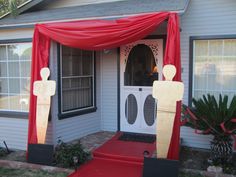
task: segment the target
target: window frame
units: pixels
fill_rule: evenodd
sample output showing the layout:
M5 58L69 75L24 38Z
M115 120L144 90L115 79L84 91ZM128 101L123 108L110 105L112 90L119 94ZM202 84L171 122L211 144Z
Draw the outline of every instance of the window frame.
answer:
M91 113L96 112L97 109L96 104L96 53L95 51L91 51L93 52L93 106L71 110L70 111L62 112L62 73L62 45L58 43L57 46L57 51L58 65L57 63L58 71L58 116L59 120L70 118L77 116ZM78 50L83 50L81 49L80 49Z
M189 82L188 99L188 105L191 106L192 106L193 92L193 86L194 76L193 72L194 58L194 41L199 40L219 40L232 39L236 39L236 34L231 34L229 35L215 35L197 36L190 36L189 39Z
M8 110L10 111L4 110L0 110L0 117L11 118L28 119L29 112L12 111ZM7 45L12 44L23 43L27 43L27 42L32 44L32 38L20 38L18 39L12 39L0 40L0 44L2 45L6 44ZM32 56L31 58L31 63L32 61Z

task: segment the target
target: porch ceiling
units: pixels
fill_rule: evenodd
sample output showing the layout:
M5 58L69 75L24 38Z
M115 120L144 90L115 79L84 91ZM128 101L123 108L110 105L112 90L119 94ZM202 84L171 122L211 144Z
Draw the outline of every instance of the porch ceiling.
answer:
M116 16L120 16L134 14L150 12L167 11L175 11L183 14L187 7L190 0L129 0L125 1L116 2L97 4L93 4L81 6L68 7L48 10L43 10L26 13L24 13L15 17L8 16L0 20L0 28L3 28L7 26L26 25L42 22L51 21L63 20L70 19L77 19L97 17L102 18L109 18Z

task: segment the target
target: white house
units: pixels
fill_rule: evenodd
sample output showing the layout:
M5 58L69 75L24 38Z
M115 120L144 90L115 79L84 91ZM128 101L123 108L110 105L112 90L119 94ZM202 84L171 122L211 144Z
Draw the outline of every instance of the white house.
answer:
M185 85L184 103L189 104L192 97L197 98L206 93L216 94L223 93L232 97L236 92L236 0L231 0L98 0L31 0L19 9L19 15L15 17L8 15L0 20L0 147L5 140L9 148L25 150L27 146L29 89L32 37L35 23L42 23L66 21L89 19L115 19L131 15L150 12L173 11L179 13L181 22L181 49L182 79ZM164 22L156 31L139 41L118 48L96 52L66 47L55 42L51 43L50 60L51 79L57 81L57 89L56 94L53 98L47 135L47 143L56 144L59 137L66 142L100 131L122 131L153 134L155 125L155 102L151 95L151 87L153 79L162 79L158 74L162 69L163 52L165 47L167 26ZM201 148L209 148L210 136L197 135L191 128L181 127L182 145Z

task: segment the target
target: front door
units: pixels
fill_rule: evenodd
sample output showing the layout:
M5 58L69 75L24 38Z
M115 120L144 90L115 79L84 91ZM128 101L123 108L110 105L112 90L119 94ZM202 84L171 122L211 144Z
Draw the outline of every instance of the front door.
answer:
M146 40L141 40L121 47L120 54L121 57L120 62L120 92L121 90L120 98L121 102L120 106L121 126L121 131L130 132L140 133L155 134L156 107L155 100L152 96L152 85L154 80L159 80L162 76L158 73L161 73L162 68L163 54L163 39L148 39Z

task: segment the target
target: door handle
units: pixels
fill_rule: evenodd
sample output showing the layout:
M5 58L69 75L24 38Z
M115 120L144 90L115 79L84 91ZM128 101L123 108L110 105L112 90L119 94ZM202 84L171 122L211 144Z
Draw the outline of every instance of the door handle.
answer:
M139 88L139 91L142 91L142 88Z

